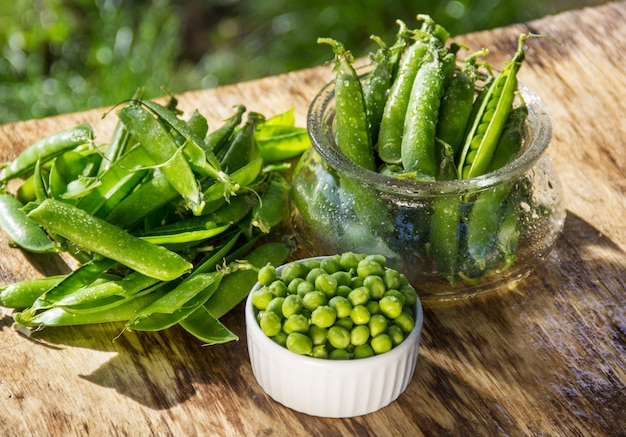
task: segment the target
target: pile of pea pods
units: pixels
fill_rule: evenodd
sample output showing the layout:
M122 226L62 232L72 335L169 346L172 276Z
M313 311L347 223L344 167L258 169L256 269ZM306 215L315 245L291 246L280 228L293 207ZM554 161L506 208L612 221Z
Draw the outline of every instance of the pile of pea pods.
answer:
M450 34L427 15L417 15L421 28L411 29L398 19L399 29L396 40L391 46L375 36L371 37L380 47L370 54L371 60L368 71L361 73L354 66L354 58L342 43L330 38L319 38L318 43L329 44L334 52L335 98L334 138L336 145L347 158L362 167L395 178L431 182L469 179L484 175L503 167L517 157L521 149L528 109L518 89L517 74L525 58L524 45L528 38L543 35L525 34L520 35L516 52L499 73L480 59L489 52L485 48L459 59L460 50L465 48L456 43L447 44ZM419 256L436 266L437 272L454 282L460 278L473 283L493 270L503 271L515 262L519 231L515 220L506 220L513 212L501 211L507 196L515 191L510 184L503 184L493 190L480 193L471 201L454 196L441 196L429 221L413 224L431 238ZM371 216L385 210L382 201L358 186L349 186L361 205L355 206L355 213L363 223L374 223ZM502 267L499 259L494 262L488 255L497 244L505 263ZM465 206L471 203L472 207L466 218L462 216ZM508 237L498 242L499 235ZM393 222L390 218L379 222Z
M33 328L125 321L125 330L159 331L177 324L206 344L226 342L238 338L218 320L243 300L256 280L258 269L268 263L280 264L287 259L294 245L279 238L282 221L286 215L288 187L286 176L291 160L310 146L306 129L295 126L294 109L267 118L240 105L234 106L232 116L210 132L206 118L196 110L185 120L174 96L164 106L137 95L118 110L118 121L109 142L97 145L91 124L82 124L50 135L29 146L14 160L4 164L0 173L0 225L14 246L30 252L57 255L65 251L78 262L70 273L23 281L0 286L0 306L16 309L14 326L27 334Z

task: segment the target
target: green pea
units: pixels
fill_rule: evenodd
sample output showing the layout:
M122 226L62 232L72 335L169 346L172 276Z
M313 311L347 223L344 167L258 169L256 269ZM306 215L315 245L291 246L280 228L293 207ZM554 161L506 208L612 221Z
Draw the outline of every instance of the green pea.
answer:
M347 297L352 290L353 289L349 286L345 285L339 285L336 290L335 294L337 295L335 296L339 296L347 298Z
M370 357L374 355L374 352L372 348L369 344L363 344L355 347L353 353L353 357L354 359L358 359Z
M358 263L357 270L357 275L362 278L372 275L383 276L385 270L384 266L375 260L369 258L365 258Z
M388 287L386 286L384 281L382 277L378 276L371 275L363 278L363 286L367 287L370 291L371 299L378 299L382 298Z
M280 273L280 277L285 283L289 284L292 280L296 278L300 278L304 279L308 272L308 270L305 265L299 262L294 261L287 264L283 266Z
M349 252L344 252L340 256L339 262L343 270L348 271L352 270L356 271L359 262L364 256Z
M294 294L286 296L284 300L282 306L282 311L285 317L288 318L291 316L300 312L304 306L302 298L296 294L292 295Z
M328 341L330 345L337 349L345 349L350 343L351 338L349 330L341 326L334 325L328 329Z
M282 328L281 319L277 314L271 311L265 311L262 316L259 323L263 333L269 337L272 337L276 335L280 332Z
M335 322L335 326L338 326L343 328L347 330L351 330L354 326L354 322L349 316L341 318L337 318Z
M337 280L327 273L320 274L315 280L315 288L323 292L326 296L331 297L335 296L336 290L338 285Z
M405 305L413 306L416 304L418 297L416 290L411 286L407 284L408 285L401 286L399 290L404 296L404 301Z
M300 282L296 290L296 294L301 297L303 297L307 294L315 290L314 284L308 281L304 280L305 281Z
M301 314L293 314L283 322L283 331L289 335L295 332L303 333L306 334L310 328L310 324L308 318Z
M366 304L370 299L371 296L368 288L364 286L352 290L347 298L353 306Z
M271 338L274 342L283 347L286 347L287 334L283 331L281 329L281 331Z
M401 285L401 280L400 273L396 270L390 269L386 269L383 278L382 278L387 289L400 289Z
M321 358L325 359L329 357L328 351L324 345L314 345L312 349L311 356L317 358Z
M389 335L382 333L372 338L370 344L375 354L381 354L391 350L392 346L392 341Z
M282 319L284 315L282 311L282 306L284 302L285 298L283 297L274 297L268 304L265 310L267 312L272 312L274 313Z
M323 292L316 290L312 290L304 295L302 298L304 307L305 308L311 311L315 310L319 306L327 304L328 300L326 296Z
M337 315L335 309L330 306L326 305L322 305L317 307L311 314L311 322L315 325L322 328L328 328L332 326L335 322Z
M400 344L404 339L404 335L403 331L399 326L395 325L390 325L387 330L386 333L389 337L391 340L393 346L396 346Z
M305 278L295 278L289 282L288 283L287 288L287 292L290 294L297 294L297 289L300 283L305 282Z
M303 355L309 354L312 350L313 345L310 338L304 334L297 332L295 332L288 335L286 341L286 347L291 351L298 354Z
M391 290L387 290L384 294L384 296L392 296L397 298L402 304L404 307L405 301L405 297L403 293L398 290L392 289Z
M411 332L415 326L415 322L412 316L405 311L403 311L399 316L394 319L394 324L401 328L402 331L407 334Z
M326 273L322 268L318 267L310 270L306 276L306 280L311 283L314 284L317 277L321 275Z
M380 306L379 301L375 300L370 300L365 305L371 315L379 314L380 312Z
M258 281L262 286L270 285L276 278L276 270L274 266L268 263L259 270L258 275Z
M253 306L259 310L265 310L273 298L273 295L267 287L260 287L253 292L251 297Z
M370 254L365 257L365 259L376 262L377 263L383 267L387 267L386 266L387 261L385 256L380 254Z
M334 360L348 360L352 357L351 356L350 352L344 349L335 349L329 353L328 358Z
M353 276L351 280L351 282L350 287L353 289L364 286L363 285L363 277L355 276Z
M363 345L367 343L370 337L370 331L367 325L360 324L356 326L352 329L350 333L351 337L351 345L358 346Z
M357 305L352 308L350 313L350 317L356 325L364 325L368 323L371 317L369 310L363 305Z
M277 297L285 297L287 294L287 285L281 280L274 280L268 287L272 294Z
M341 270L341 265L339 261L336 257L327 257L329 258L325 258L321 261L320 266L326 273L331 274L335 273Z
M390 319L394 319L400 315L402 311L403 305L401 301L397 297L393 296L385 296L379 301L380 309L381 313Z
M331 274L331 276L337 281L337 285L340 286L348 286L348 288L351 284L351 276L349 272L343 271L337 271Z
M302 264L306 269L308 273L311 269L319 268L321 263L320 260L316 259L312 259L308 258L310 259L305 259L298 261L301 265Z
M368 324L371 336L374 337L386 331L388 326L388 319L381 314L372 315Z
M344 297L340 296L335 296L329 300L328 303L331 307L335 309L338 318L350 317L349 316L352 309L352 305L348 299Z
M327 342L328 332L327 328L323 328L314 324L310 326L308 334L312 341L314 346L323 345Z

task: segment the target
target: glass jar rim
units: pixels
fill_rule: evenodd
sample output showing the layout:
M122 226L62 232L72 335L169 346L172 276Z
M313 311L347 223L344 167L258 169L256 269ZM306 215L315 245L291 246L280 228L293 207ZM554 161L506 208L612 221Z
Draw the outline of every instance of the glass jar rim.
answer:
M307 126L312 146L330 166L365 185L371 186L383 191L411 195L429 195L458 194L487 189L517 179L526 173L542 155L548 147L552 132L551 119L541 98L532 89L519 82L518 89L528 109L528 115L526 123L526 131L528 135L524 140L521 152L516 158L506 165L496 170L483 175L471 178L440 181L422 181L394 177L369 170L356 164L347 158L334 144L331 128L334 115L334 103L335 91L334 80L325 85L312 101L307 114Z

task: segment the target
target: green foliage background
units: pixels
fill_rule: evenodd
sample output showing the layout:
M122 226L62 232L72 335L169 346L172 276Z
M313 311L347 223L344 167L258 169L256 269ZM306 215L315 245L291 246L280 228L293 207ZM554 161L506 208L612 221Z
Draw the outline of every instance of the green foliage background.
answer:
M395 19L401 19L411 26L418 13L429 14L454 35L525 21L569 9L603 3L603 0L559 0L550 2L543 0L303 0L263 0L12 0L0 4L0 124L111 105L130 97L138 87L144 87L144 96L151 98L164 94L164 87L174 93L238 82L322 64L332 58L328 47L315 44L318 36L327 36L341 41L357 56L364 56L375 47L368 37L374 33L391 42L397 30Z

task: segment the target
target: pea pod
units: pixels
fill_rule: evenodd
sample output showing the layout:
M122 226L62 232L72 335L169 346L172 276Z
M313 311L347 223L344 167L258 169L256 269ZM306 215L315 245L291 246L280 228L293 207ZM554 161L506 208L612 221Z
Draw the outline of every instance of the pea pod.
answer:
M218 319L227 313L243 300L247 295L256 281L257 277L257 270L268 263L275 265L279 265L285 262L290 254L292 249L284 243L272 242L260 246L246 257L247 261L257 269L240 269L235 271L224 278L218 288L205 305L208 312Z
M504 69L489 86L486 96L479 109L478 113L472 123L463 145L458 166L458 179L475 177L484 174L488 167L509 114L517 88L517 74L522 64L524 57L524 43L531 34L522 34L519 38L517 51L511 60L507 62Z
M0 196L0 226L12 241L16 245L28 251L38 253L56 252L57 250L48 236L43 229L24 212L22 203L10 194L2 193Z
M168 131L147 111L138 105L128 105L119 111L119 116L132 134L155 162L160 165L169 182L185 200L189 209L195 214L199 214L203 205L203 201L197 180L188 163Z
M79 124L81 125L55 133L36 142L28 147L14 160L0 172L0 184L9 180L31 172L38 161L45 163L57 156L80 145L92 143L93 137L93 130L90 124Z
M215 292L223 277L224 273L220 271L195 275L183 281L175 288L136 314L127 322L126 327L133 330L143 330L154 331L169 328L188 316L205 303L208 298Z
M522 144L525 123L528 116L528 108L522 99L521 105L513 109L509 115L508 119L500 138L496 149L488 167L488 172L494 171L504 166L512 161L518 154Z
M221 154L223 149L227 144L236 127L241 123L243 114L246 110L245 105L235 105L235 114L228 118L221 127L211 132L206 136L205 141L206 147L210 150L217 156Z
M289 189L289 185L286 179L278 173L272 173L266 189L262 195L260 201L254 208L251 223L252 226L256 227L266 234L272 229L283 221L287 214Z
M414 81L423 58L427 51L429 45L427 41L433 36L428 33L434 23L429 19L425 19L421 32L415 32L414 40L406 49L400 61L397 74L389 91L381 120L378 141L376 147L378 154L382 161L388 164L400 164L402 160L401 146L404 129L404 123Z
M374 157L369 130L367 114L361 81L352 64L353 59L351 53L339 42L329 38L318 38L318 43L330 44L335 54L334 68L335 76L335 140L339 149L348 159L356 164L373 171L375 167Z
M442 69L442 62L438 47L431 43L418 70L413 84L404 122L404 131L401 141L401 159L405 172L416 172L417 178L424 180L434 180L437 173L437 167L435 155L435 141L436 127L439 107L443 93L444 76Z
M264 120L264 116L255 112L250 112L244 125L240 129L235 131L227 147L223 156L220 161L223 169L231 174L240 169L250 162L259 157L259 152L254 133L257 125Z
M16 282L6 285L0 286L0 306L9 308L22 309L30 307L45 292L65 278L65 275L55 275L51 276Z
M47 199L27 215L42 226L88 250L114 260L132 269L151 277L166 281L172 280L191 270L192 265L178 254L135 237L118 227L95 217L80 209L52 199Z
M200 306L195 311L185 318L179 321L180 326L200 340L209 345L214 344L219 344L231 341L238 340L238 336L233 333L216 318L204 307Z

